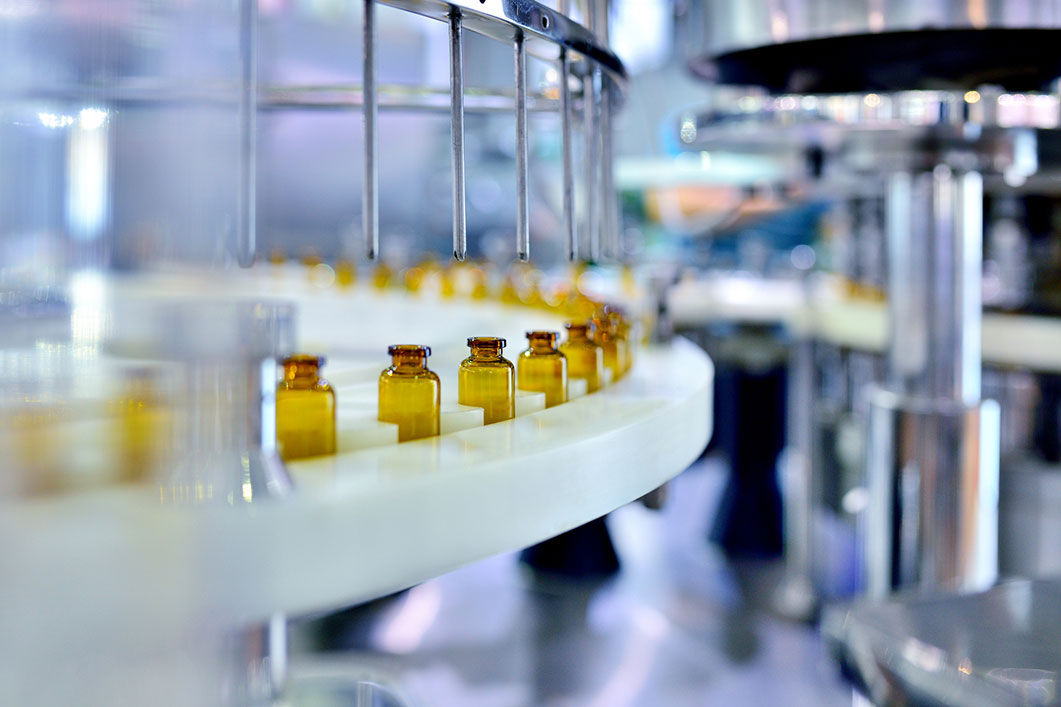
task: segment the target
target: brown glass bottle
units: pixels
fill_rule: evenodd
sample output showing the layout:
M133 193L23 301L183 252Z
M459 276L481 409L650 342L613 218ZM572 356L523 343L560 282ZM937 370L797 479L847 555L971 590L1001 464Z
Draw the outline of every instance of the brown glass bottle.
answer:
M346 259L341 259L337 261L335 268L335 279L340 288L349 288L355 284L357 276L356 266L353 261Z
M526 334L529 341L529 348L520 354L518 360L517 385L520 390L545 393L546 399L545 404L547 408L563 403L567 400L567 359L556 347L558 333L549 331L533 331Z
M629 370L632 365L632 349L630 339L630 325L626 318L621 312L613 310L608 315L614 334L617 352L617 363L621 374L625 375Z
M466 340L472 355L461 363L459 371L459 391L458 400L460 404L484 408L484 425L513 418L515 409L515 369L512 363L501 355L506 343L504 339L493 337L473 337Z
M619 355L617 340L612 324L607 313L599 310L593 317L594 331L594 339L602 349L604 367L611 372L611 379L614 382L622 376L622 365Z
M400 442L438 435L440 428L440 381L438 376L426 367L426 360L431 352L429 347L417 345L397 345L388 347L388 352L392 357L392 365L380 374L379 385L378 420L399 425L398 436Z
M575 378L587 380L587 392L592 393L599 389L603 383L603 375L604 365L602 348L592 339L593 327L592 322L568 322L564 324L567 331L567 340L558 348L568 360L568 379Z
M334 391L328 382L320 378L319 371L325 361L323 357L312 355L291 355L282 360L283 379L278 386L276 396L276 434L281 457L287 460L336 453L336 407Z

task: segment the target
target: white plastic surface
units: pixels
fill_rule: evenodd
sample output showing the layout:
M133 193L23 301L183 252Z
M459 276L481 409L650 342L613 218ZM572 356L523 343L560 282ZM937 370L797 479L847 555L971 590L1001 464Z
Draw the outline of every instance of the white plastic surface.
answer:
M678 326L693 327L720 321L783 325L798 334L811 333L832 344L864 351L883 352L888 341L887 303L849 297L840 293L832 281L820 281L805 289L797 280L773 280L737 274L713 276L705 279L680 283L672 292L668 300L669 310ZM982 332L983 359L988 363L1023 367L1046 372L1061 372L1061 318L988 312L983 315Z
M0 535L12 539L0 556L6 610L0 612L0 645L19 646L28 661L38 654L51 660L58 645L72 655L113 640L124 646L173 642L205 627L261 621L276 611L297 614L343 606L389 593L483 557L526 546L589 521L639 497L676 475L697 457L711 435L712 363L700 349L680 338L668 347L640 351L632 373L601 391L544 410L541 394L519 395L517 419L481 427L481 411L447 402L468 335L499 334L509 337L512 357L525 343L515 338L526 328L554 327L559 323L545 312L359 293L316 292L275 284L268 290L298 302L303 346L329 354L338 381L340 454L289 464L297 492L287 500L235 505L163 506L147 487L119 487L49 498L7 500L0 508ZM371 405L372 380L387 363L385 344L413 341L433 346L432 367L442 376L450 433L436 438L394 445L394 427L376 422Z

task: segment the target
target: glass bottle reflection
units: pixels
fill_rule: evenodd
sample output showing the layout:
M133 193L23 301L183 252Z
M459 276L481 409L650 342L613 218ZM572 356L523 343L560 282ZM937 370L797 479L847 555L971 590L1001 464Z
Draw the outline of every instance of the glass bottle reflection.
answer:
M426 367L426 360L431 352L429 347L417 345L397 345L388 347L388 352L392 357L392 365L380 374L379 385L378 420L399 425L398 436L400 442L438 435L440 428L440 381L438 376Z
M506 344L504 339L493 337L473 337L468 339L467 343L471 350L471 356L461 363L459 371L459 404L484 408L484 424L489 424L514 418L515 392L515 370L513 364L502 356L502 351Z
M319 377L319 371L324 362L324 357L312 355L291 355L282 360L283 379L278 386L276 396L277 440L281 456L285 461L301 458L336 453L336 404L334 391L328 382Z
M533 331L527 333L529 348L520 354L518 359L517 384L520 390L545 393L546 399L545 404L547 408L563 403L567 400L567 359L556 347L557 333L549 331Z
M592 339L593 323L588 322L568 322L564 324L567 331L567 339L559 348L566 358L568 365L568 377L587 380L587 393L593 393L600 388L603 382L603 373L604 365L602 348Z

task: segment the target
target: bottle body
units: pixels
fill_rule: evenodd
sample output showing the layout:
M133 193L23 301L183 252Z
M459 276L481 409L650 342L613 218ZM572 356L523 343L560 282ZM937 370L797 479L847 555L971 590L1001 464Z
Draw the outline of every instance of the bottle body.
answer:
M460 404L484 408L484 424L490 424L514 418L515 407L515 366L501 355L501 351L505 345L505 340L492 337L475 337L467 340L473 354L461 363L458 375L459 388L457 400Z
M612 322L616 346L616 361L621 375L625 375L630 369L632 365L632 350L630 338L630 325L624 316L614 313L609 315Z
M616 328L617 321L606 313L598 313L592 321L595 326L594 339L602 349L604 367L611 372L611 378L613 382L621 378L625 370L625 347L621 345Z
M440 379L435 373L426 368L425 361L430 352L427 347L411 346L399 346L388 349L394 359L392 366L382 372L379 379L378 420L397 424L399 442L403 442L438 435L440 430Z
M517 385L520 390L545 393L545 406L549 408L567 401L567 359L555 346L556 332L531 332L527 335L531 346L519 355L518 362Z
M357 275L356 266L352 261L345 259L340 259L335 266L335 278L338 285L342 288L347 288L351 287L355 284Z
M324 359L314 356L292 356L283 360L284 378L278 386L276 394L276 432L278 445L282 459L289 460L336 453L336 403L334 390L327 382L319 377L318 370Z
M583 379L587 381L587 392L591 393L600 389L603 383L604 358L602 349L590 336L590 326L586 324L579 324L567 323L568 339L558 349L566 356L568 368L568 378Z

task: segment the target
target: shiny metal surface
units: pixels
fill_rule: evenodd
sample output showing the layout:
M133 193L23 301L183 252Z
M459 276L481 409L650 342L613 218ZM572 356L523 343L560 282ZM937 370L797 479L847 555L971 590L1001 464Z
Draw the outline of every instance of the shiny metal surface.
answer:
M554 10L533 0L494 0L488 3L477 0L379 0L383 3L440 20L447 20L453 12L459 12L463 18L465 26L470 30L507 43L514 41L517 30L524 33L528 52L543 59L556 60L565 50L573 54L572 59L584 57L602 67L613 81L622 86L627 79L626 71L620 59L607 46L602 46L593 33L568 18L565 13Z
M905 595L883 603L865 603L829 609L823 620L823 632L845 666L847 675L877 704L957 705L981 707L1011 705L1057 705L1061 696L1061 634L1056 630L1061 618L1061 584L1058 580L1011 581L972 596L923 598Z
M772 44L846 35L952 28L979 29L1004 27L1011 28L1061 28L1061 4L1053 0L1042 2L1014 2L1010 0L945 0L941 2L926 2L915 0L784 0L778 2L751 3L728 0L710 0L705 3L705 49L715 54Z
M362 80L363 112L363 170L362 193L362 227L366 256L370 260L377 258L379 252L378 183L378 136L377 132L378 110L376 63L377 50L376 45L375 0L363 0L363 42L362 46L363 74Z
M998 435L998 407L992 400L972 405L944 399L906 398L876 387L870 389L866 473L869 504L866 513L864 549L868 595L880 599L897 590L910 589L930 593L945 591L974 591L991 585L997 577Z
M526 53L523 35L521 31L517 36L514 45L515 91L517 213L517 256L520 261L527 262L530 256L528 175L528 150Z
M583 129L585 144L583 157L584 179L584 208L583 241L581 250L587 254L590 260L598 260L600 256L600 243L599 212L601 205L599 199L599 92L597 71L592 70L583 77Z
M260 91L259 110L266 111L306 110L333 111L357 109L365 105L366 97L363 85L353 84L322 86L263 86ZM425 113L448 113L451 109L448 88L399 84L381 84L377 81L375 88L377 110L384 112ZM465 113L508 113L514 110L517 100L516 92L465 86ZM528 112L556 114L560 105L557 98L538 91L526 92L526 108ZM133 100L128 95L123 100Z
M889 388L896 393L917 395L974 405L980 396L982 217L983 192L982 177L978 172L957 173L943 164L932 171L919 173L897 172L887 177L885 203L889 285Z
M783 0L779 2L753 3L714 0L697 5L698 16L693 22L703 29L691 48L693 71L704 78L731 83L765 85L772 89L811 92L866 89L897 90L946 84L967 89L990 83L1017 89L1041 87L1061 73L1061 62L1041 58L1043 50L1057 41L1054 32L1061 27L1061 6L1052 0L1031 3L1002 0L951 0L929 3L909 0Z
M242 0L239 7L240 19L239 43L240 67L239 119L240 123L239 168L239 189L237 203L237 263L244 268L254 265L256 242L256 176L257 132L256 128L258 88L257 70L258 16L256 0Z
M571 97L569 84L570 62L566 49L561 49L559 65L559 84L561 108L562 154L563 183L562 190L562 213L567 245L567 258L573 261L579 258L579 251L575 225L574 198L573 135Z
M453 217L453 256L458 261L465 261L467 249L466 208L464 98L463 53L463 23L460 9L453 8L449 16L450 80L451 126Z

